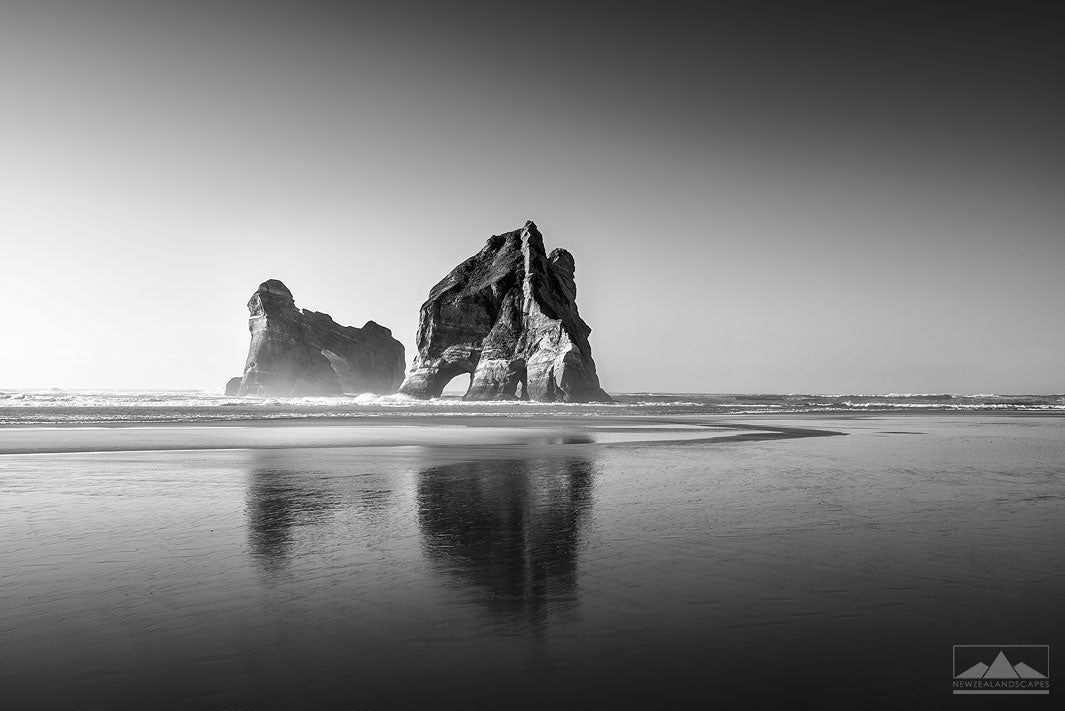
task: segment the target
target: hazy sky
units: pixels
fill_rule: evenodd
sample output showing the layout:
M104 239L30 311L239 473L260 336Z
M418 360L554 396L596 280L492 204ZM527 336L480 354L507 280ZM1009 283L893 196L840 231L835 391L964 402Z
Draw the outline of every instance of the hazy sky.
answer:
M299 306L327 312L343 324L360 325L371 318L391 328L413 358L418 309L430 287L493 235L536 220L550 249L562 245L575 255L581 314L588 323L601 380L607 391L800 392L1065 392L1065 64L1059 25L1035 5L1002 3L997 13L860 3L822 9L808 3L689 5L599 3L115 2L34 2L0 4L0 267L5 293L0 386L212 388L241 373L248 342L246 300L263 279L280 278L291 288Z

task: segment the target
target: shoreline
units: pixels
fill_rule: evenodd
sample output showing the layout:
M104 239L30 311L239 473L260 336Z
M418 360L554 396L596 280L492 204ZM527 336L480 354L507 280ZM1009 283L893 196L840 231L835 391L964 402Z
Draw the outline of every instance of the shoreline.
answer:
M367 418L294 418L287 420L256 420L166 423L154 422L92 423L0 426L0 455L113 453L134 452L387 447L412 447L453 448L496 446L517 447L542 446L550 447L571 446L620 447L741 442L845 435L835 430L739 422L723 419L646 416L512 418L481 416L429 416L419 417Z
M693 446L849 435L844 426L900 418L913 422L929 418L971 421L975 417L1017 419L1062 418L1063 412L904 411L879 413L776 413L672 415L656 414L579 415L543 413L536 416L503 414L428 413L330 417L290 417L195 421L121 421L0 424L0 456L137 452L400 447L455 449L475 447L636 447L674 445ZM916 433L888 430L881 433L904 435Z
M317 413L304 415L286 414L273 417L245 417L237 419L170 420L146 418L142 419L21 422L0 422L0 431L31 428L45 429L179 427L207 427L376 426L419 426L428 420L475 422L483 427L505 427L509 424L542 420L565 424L584 424L591 422L637 420L660 422L683 420L685 424L706 422L711 418L773 420L777 419L860 420L887 417L925 417L930 416L953 417L1038 417L1065 418L1065 410L929 409L886 409L867 411L760 412L668 414L610 413L590 412L584 414L537 412L466 413L454 411L401 414L369 412L364 414L345 413L336 415Z

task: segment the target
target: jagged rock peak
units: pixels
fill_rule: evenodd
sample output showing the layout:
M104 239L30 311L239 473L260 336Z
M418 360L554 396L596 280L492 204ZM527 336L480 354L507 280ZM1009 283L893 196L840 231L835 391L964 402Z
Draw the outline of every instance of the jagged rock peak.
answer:
M560 248L546 254L541 233L531 220L520 229L490 237L480 251L455 268L430 290L429 297L421 308L417 338L418 355L400 391L417 398L436 397L454 376L467 372L473 377L465 399L523 399L578 402L612 401L599 385L588 337L592 329L581 319L576 304L575 263L572 254Z
M367 393L386 394L395 392L403 377L405 355L403 345L391 336L391 331L371 320L362 329L337 324L329 314L297 308L292 293L281 280L269 279L261 284L248 302L251 342L243 376L227 382L226 393L234 395L289 396L336 395L347 393Z

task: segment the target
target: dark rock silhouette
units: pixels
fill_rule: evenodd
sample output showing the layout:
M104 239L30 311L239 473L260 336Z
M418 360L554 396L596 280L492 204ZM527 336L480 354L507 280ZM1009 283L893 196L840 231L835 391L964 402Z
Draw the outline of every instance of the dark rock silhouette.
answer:
M230 379L225 393L238 395L293 396L335 395L346 393L365 393L386 394L395 392L402 379L405 362L404 346L392 337L390 330L372 321L360 328L338 325L328 314L297 309L292 294L280 280L271 279L261 284L249 301L251 342L244 373L238 386Z
M452 378L463 373L473 374L466 400L513 399L577 402L611 402L611 398L600 386L588 339L591 328L578 316L573 255L559 248L546 255L543 239L535 224L528 221L524 228L490 238L480 252L457 267L432 289L421 309L417 340L418 354L400 392L419 398L437 397Z

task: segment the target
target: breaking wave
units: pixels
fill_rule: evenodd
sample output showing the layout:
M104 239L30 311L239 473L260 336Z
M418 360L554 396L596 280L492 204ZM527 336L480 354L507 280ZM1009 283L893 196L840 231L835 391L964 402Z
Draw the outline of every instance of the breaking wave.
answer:
M616 404L543 403L507 401L467 402L454 395L423 402L400 394L382 396L367 394L332 397L274 398L228 397L215 391L54 390L0 390L0 424L35 424L93 422L187 422L306 418L338 418L415 415L541 416L550 414L581 415L701 415L878 412L1065 412L1065 395L937 394L922 393L862 394L689 394L641 392L615 395Z

